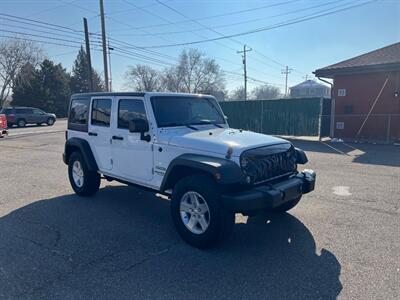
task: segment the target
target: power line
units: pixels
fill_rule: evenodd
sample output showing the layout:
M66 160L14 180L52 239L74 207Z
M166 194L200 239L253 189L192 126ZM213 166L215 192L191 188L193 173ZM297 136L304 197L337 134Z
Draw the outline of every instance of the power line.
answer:
M29 38L25 38L13 36L7 35L0 35L0 37L5 38L20 40L38 42L36 43L41 43L45 44L61 46L65 47L69 47L79 49L79 47L75 45L76 46L72 45L66 44L54 42L42 40L33 39Z
M74 35L70 35L65 33L61 33L44 30L43 30L21 26L10 24L2 24L2 26L7 27L15 28L29 31L27 33L30 31L41 33L49 34L51 35L65 37L75 40L81 40L82 37Z
M280 6L300 1L301 0L290 0L292 1L281 2L260 6L254 8L242 10L219 14L198 18L191 20L184 21L170 22L151 25L146 26L136 27L136 29L145 29L149 28L162 27L168 25L177 25L186 23L194 21L199 21L227 16L238 14L246 13L252 11L260 10L273 7ZM157 1L158 4L162 4L161 3L165 4L170 1L167 1L161 2ZM133 4L126 1L125 0L126 3L131 4Z
M201 40L181 43L160 45L146 46L140 46L143 48L147 49L175 47L180 46L184 46L203 43L216 41L251 34L270 30L299 23L318 18L333 14L351 9L362 6L376 1L378 0L372 0L363 3L328 12L310 16L308 15L283 22L272 25L251 30L239 33L213 38Z
M282 13L249 20L225 24L222 25L212 26L213 29L224 28L229 27L246 24L247 23L251 23L259 21L264 21L267 19L284 16L301 12L333 4L344 1L346 0L337 0L308 7L294 10ZM116 34L119 36L151 36L168 35L186 33L189 31L187 30L182 30L180 31L154 32L147 33L133 34ZM191 32L195 32L199 31L210 30L202 25L202 28L192 29L191 28ZM165 23L165 25L177 24L186 23L190 21L182 21L184 22L179 22ZM149 26L147 27L137 27L140 28L148 28L153 26ZM191 19L194 20L200 20L198 19Z
M68 27L50 23L39 21L27 18L21 17L16 16L8 14L0 13L0 16L7 18L17 19L19 20L28 21L32 23L35 23L45 25L56 28L61 29L62 29L78 33L83 34L83 31L79 30L76 30ZM11 19L7 19L9 20Z
M40 35L29 33L25 33L16 31L12 31L8 30L0 29L0 32L2 32L16 34L25 35L35 37L43 38L48 39L65 42L78 44L81 45L83 41L82 39L82 42L74 41L66 39L58 38L54 37L50 37L42 35Z

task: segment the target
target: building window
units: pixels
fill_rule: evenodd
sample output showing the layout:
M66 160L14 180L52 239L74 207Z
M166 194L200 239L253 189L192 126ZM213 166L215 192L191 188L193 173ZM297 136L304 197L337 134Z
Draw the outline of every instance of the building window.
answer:
M338 95L339 97L343 97L346 96L346 89L338 89Z
M341 130L345 129L344 128L344 122L336 122L336 129Z

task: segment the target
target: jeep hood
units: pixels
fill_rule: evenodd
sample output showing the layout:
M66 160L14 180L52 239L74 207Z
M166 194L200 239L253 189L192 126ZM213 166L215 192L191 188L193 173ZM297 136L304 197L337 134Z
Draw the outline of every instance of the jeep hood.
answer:
M229 147L232 147L232 156L239 156L244 151L253 148L283 143L289 143L282 139L249 131L226 128L219 128L217 129L213 129L193 131L187 132L183 134L175 134L171 135L168 144L178 147L188 148L208 152L212 152L225 155Z

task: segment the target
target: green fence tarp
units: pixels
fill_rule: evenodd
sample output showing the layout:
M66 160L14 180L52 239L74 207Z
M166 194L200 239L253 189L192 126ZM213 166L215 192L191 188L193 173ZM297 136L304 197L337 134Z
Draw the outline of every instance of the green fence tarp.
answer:
M319 118L321 106L321 98L312 98L302 99L297 98L295 99L266 100L257 100L220 102L221 107L228 118L228 122L231 127L235 128L276 135L307 136L318 136L319 132Z

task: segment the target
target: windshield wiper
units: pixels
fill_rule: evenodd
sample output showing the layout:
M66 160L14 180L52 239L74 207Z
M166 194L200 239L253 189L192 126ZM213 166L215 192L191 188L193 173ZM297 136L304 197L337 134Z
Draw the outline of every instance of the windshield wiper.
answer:
M184 126L188 128L193 130L198 131L198 128L191 126L187 124L175 123L169 123L161 126L162 127L171 127L180 126Z
M219 128L223 128L224 127L219 124L214 122L203 120L205 121L202 121L198 123L192 124L193 125L213 125Z

